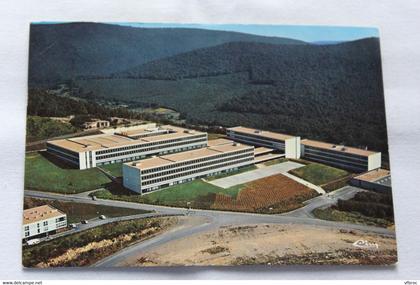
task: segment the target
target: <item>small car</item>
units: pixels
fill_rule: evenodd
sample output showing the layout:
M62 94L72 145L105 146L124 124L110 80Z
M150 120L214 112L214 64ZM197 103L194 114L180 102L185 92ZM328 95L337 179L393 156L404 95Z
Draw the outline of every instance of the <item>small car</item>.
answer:
M84 220L80 222L83 224L88 224L88 220Z
M92 200L96 201L97 200L96 196L93 195L92 198Z
M106 219L106 216L105 215L101 215L100 214L99 219L104 220Z
M40 243L40 239L36 238L34 239L29 240L25 243L27 243L27 245L33 245L38 244Z
M71 228L76 228L77 226L77 225L73 223L68 226Z

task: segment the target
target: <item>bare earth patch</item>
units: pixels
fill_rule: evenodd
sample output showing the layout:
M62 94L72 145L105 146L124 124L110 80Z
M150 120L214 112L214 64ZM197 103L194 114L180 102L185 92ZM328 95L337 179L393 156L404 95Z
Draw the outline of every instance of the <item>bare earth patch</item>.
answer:
M124 266L141 266L198 265L226 265L267 264L271 265L284 264L369 264L382 265L395 263L397 259L395 238L380 235L361 232L302 225L282 225L266 224L264 225L251 225L222 227L217 230L195 235L190 237L170 242L146 252L141 252L136 256L124 262ZM360 239L379 244L377 249L363 249L355 247L353 243Z

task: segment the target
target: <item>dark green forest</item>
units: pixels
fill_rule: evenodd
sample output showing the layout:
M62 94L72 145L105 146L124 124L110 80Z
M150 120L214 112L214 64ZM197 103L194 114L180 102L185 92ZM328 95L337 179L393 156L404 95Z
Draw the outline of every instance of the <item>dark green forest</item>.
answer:
M94 103L99 101L117 101L133 107L144 106L161 106L176 110L186 119L188 124L230 127L236 125L241 125L298 135L302 137L372 149L388 153L379 39L373 38L328 45L310 44L290 39L257 36L239 33L193 29L145 29L93 23L73 23L54 25L31 25L29 85L38 87L65 83L81 91L77 96L89 100L89 104L66 98L52 99L53 105L47 107L39 96L29 94L28 114L56 116L72 114L89 114L99 117L109 116L118 111ZM117 112L128 116L143 116L125 109Z
M52 24L32 24L30 34L29 73L29 87L53 86L57 81L71 79L80 76L103 76L130 68L150 61L201 48L219 45L228 42L237 41L260 42L279 44L307 44L301 41L277 37L269 37L233 32L178 28L174 29L146 28L137 28L110 24L76 22L72 23Z
M241 125L288 133L310 138L378 150L387 152L387 139L381 69L379 43L377 39L372 38L335 45L277 45L258 43L229 43L209 48L201 49L148 63L127 71L115 74L103 79L78 80L74 83L99 97L148 104L153 103L180 111L190 123L228 126Z
M338 200L337 208L342 211L358 212L366 216L387 219L392 221L394 220L393 205L392 194L378 193L366 191L367 192L362 192L356 193L355 197L349 200Z

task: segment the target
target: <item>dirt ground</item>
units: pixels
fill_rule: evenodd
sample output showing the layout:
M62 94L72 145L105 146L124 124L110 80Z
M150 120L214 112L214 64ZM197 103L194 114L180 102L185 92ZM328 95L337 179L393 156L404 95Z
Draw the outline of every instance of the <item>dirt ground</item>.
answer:
M150 266L189 265L230 265L263 264L273 265L282 264L370 264L374 265L393 264L397 261L396 244L396 239L376 234L369 234L357 231L330 229L322 227L298 225L281 225L267 224L261 225L231 226L173 241L146 252L141 252L136 256L124 262L124 266ZM363 240L377 244L378 248L361 249L352 244L359 240Z

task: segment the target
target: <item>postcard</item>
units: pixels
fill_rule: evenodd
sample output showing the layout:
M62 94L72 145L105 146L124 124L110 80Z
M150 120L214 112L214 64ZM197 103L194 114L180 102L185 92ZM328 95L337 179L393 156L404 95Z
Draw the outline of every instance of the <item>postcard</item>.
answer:
M22 230L22 265L31 268L70 267L216 266L263 265L389 265L397 263L397 254L379 36L377 28L359 27L217 24L102 23L84 22L40 22L31 24L30 31L24 206Z

